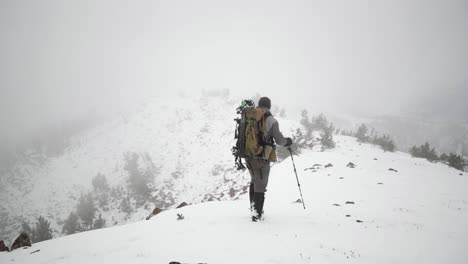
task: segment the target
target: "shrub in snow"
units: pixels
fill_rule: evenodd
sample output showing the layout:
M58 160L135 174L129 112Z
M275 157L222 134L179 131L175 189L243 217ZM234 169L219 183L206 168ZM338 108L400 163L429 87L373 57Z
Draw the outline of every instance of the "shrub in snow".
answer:
M431 148L430 144L427 141L426 143L418 147L419 146L413 146L410 150L411 155L414 157L426 158L427 160L432 161L436 161L439 159L437 154L434 148Z
M178 213L177 216L177 220L183 220L184 218L183 214Z
M396 146L392 139L387 135L380 136L376 134L375 135L372 140L372 143L381 147L384 151L388 151L392 152L395 151Z
M449 166L459 170L462 170L463 172L465 165L466 167L467 163L463 158L462 156L454 154L455 153L450 153L447 159Z
M130 200L129 198L125 196L122 200L120 204L120 210L125 213L128 214L132 213L133 211L133 209L130 204Z
M98 218L94 220L93 227L93 229L98 229L103 228L105 227L105 223L106 223L105 219L103 219L101 213Z

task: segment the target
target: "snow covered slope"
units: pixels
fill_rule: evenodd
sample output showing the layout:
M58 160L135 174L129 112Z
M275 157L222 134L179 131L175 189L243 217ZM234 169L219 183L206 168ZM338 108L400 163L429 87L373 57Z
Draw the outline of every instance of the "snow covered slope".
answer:
M247 196L235 201L214 201L166 211L147 221L72 235L35 244L30 248L0 254L0 263L168 263L172 261L187 263L367 263L467 263L468 219L468 176L444 165L413 158L403 153L386 153L374 146L357 143L354 138L336 136L337 148L327 152L307 151L295 158L307 210L303 209L301 204L293 202L300 198L290 159L276 164L272 169L265 205L265 220L257 223L250 222ZM184 220L177 220L177 214L183 214ZM348 162L355 163L355 168L347 167ZM241 177L249 178L246 172ZM325 168L330 163L334 166Z
M236 108L240 101L218 96L204 96L197 99L180 97L168 98L154 98L131 114L99 126L71 139L70 144L62 156L47 160L39 153L31 152L28 159L18 163L16 167L0 176L0 239L6 239L10 244L21 228L20 226L23 221L33 225L38 217L42 215L51 222L55 237L60 236L64 220L76 209L80 195L93 191L92 179L99 173L105 176L111 188L104 196L104 205L99 207L96 216L101 213L108 226L142 220L156 207L163 208L170 208L182 202L195 203L212 200L236 199L245 189L248 179L241 178L234 168L234 159L231 153L231 148L234 143L233 135L235 126ZM142 205L133 200L132 193L128 186L129 176L128 157L137 157L138 172L148 177L152 192ZM121 205L129 200L129 208L123 209Z

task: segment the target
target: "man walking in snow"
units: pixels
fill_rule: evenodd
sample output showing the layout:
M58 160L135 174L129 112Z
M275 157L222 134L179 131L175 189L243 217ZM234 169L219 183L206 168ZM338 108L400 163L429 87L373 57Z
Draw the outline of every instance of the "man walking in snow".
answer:
M265 121L263 125L264 136L266 144L264 151L272 152L268 154L267 159L246 158L247 167L251 176L251 180L249 193L251 208L253 210L252 221L255 222L262 219L263 209L265 198L265 194L268 182L271 161L276 161L275 144L287 147L292 144L292 138L285 138L280 131L278 121L270 114L271 100L267 97L261 97L258 103L258 108L265 111Z

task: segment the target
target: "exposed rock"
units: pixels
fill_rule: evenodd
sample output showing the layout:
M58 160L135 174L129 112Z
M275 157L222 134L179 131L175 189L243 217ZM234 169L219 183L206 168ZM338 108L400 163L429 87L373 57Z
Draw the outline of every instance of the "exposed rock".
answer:
M301 199L297 199L294 203L302 203Z
M30 254L34 254L35 253L40 252L39 248L38 250L36 250L30 253Z
M184 207L188 205L186 202L183 202L177 206L176 209Z
M463 173L459 173L460 176L463 176Z
M363 223L363 221L361 220L356 220L357 223Z
M333 167L333 164L329 163L326 165L325 164L325 168Z
M376 184L380 185L384 185L383 184L382 182L380 182Z
M31 245L31 241L28 235L24 232L22 232L14 242L12 246L11 247L11 251L12 251L19 248L26 247L30 247Z
M387 169L390 171L397 172L398 172L398 171L392 168Z
M233 188L231 188L229 192L230 197L233 198L236 194L236 190Z
M304 171L311 170L314 172L316 172L319 168L320 170L321 165L320 164L317 164L313 165L313 166L309 168L305 168Z
M346 217L351 217L351 215L346 215Z
M376 158L374 158L374 160L379 160Z
M356 204L352 201L348 201L344 204Z
M333 204L333 206L341 206L338 204Z
M339 177L339 179L344 179L344 177Z
M5 245L3 240L0 240L0 252L6 252L4 251L8 252L9 250L9 248Z
M351 168L355 168L356 166L354 163L350 162L347 164L347 167Z
M153 211L146 219L147 220L151 219L152 217L158 214L164 210L161 209L156 207Z

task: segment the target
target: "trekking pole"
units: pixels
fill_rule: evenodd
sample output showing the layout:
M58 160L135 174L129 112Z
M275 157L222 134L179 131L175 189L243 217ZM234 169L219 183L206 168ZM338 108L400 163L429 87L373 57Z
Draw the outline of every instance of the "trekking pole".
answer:
M296 168L293 157L292 150L290 146L288 146L288 149L290 153L294 169L294 170L296 177L299 189L299 191L301 196L301 200L303 204L303 208L306 209L305 206L305 205L301 189L298 177Z

